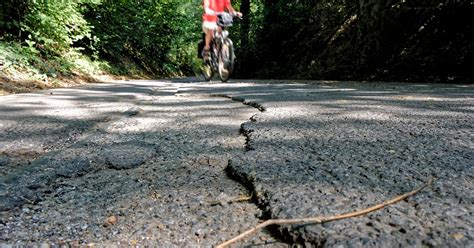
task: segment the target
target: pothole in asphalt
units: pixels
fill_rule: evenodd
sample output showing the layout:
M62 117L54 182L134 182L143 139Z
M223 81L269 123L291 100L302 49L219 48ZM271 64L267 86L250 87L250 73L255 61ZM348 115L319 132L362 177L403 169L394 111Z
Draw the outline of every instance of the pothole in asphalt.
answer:
M147 144L117 144L106 148L103 152L103 156L104 156L107 164L110 168L119 170L136 168L142 165L147 161L152 158L157 154L157 147L153 145Z

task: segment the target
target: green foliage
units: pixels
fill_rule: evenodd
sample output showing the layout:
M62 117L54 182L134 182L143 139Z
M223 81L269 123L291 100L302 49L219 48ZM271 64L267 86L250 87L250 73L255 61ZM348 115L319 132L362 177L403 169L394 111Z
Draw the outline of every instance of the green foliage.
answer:
M419 81L468 82L474 77L470 66L474 61L474 45L473 40L474 26L471 21L474 5L472 0L466 1L437 0L433 1L375 0L354 1L343 0L262 0L252 2L251 23L249 43L236 56L244 59L239 60L239 76L250 77L338 79ZM246 51L253 56L245 56Z
M92 61L89 57L85 56L75 49L72 49L61 56L46 55L42 55L35 48L22 46L16 42L0 42L0 74L11 77L17 80L30 80L48 81L48 79L52 79L64 76L79 75L96 75L108 70L110 70L110 66L105 62L97 61Z
M146 71L152 74L177 76L191 73L196 60L194 45L199 36L200 28L198 14L198 1L184 3L177 0L166 0L162 1L140 1L136 3L132 1L121 1L105 4L97 8L88 10L87 18L94 27L93 32L100 40L99 46L102 56L120 64L124 64L131 60L138 64Z
M63 66L57 69L63 75L71 74L71 70L79 69L75 62L80 53L91 57L90 62L103 59L113 62L114 66L105 68L113 73L129 75L134 74L139 74L175 76L188 75L196 71L199 62L196 56L196 42L200 36L200 30L201 0L184 1L174 0L146 1L139 0L123 1L84 0L60 1L19 0L6 0L1 3L0 22L0 34L3 40L17 40L23 44L22 50L26 51L33 57L54 61L62 61ZM34 63L30 58L29 63L38 67L43 71L42 63Z
M41 64L38 62L42 61L38 58L37 52L30 49L22 46L16 42L0 42L0 62L3 66L1 68L1 74L5 76L12 75L14 79L27 80L40 80L42 81L47 79L48 75L43 71L39 68L35 67L34 64Z
M78 0L70 1L41 1L29 0L28 10L21 25L22 30L28 33L28 37L27 42L29 46L36 46L48 51L60 54L67 51L76 42L86 37L90 38L91 27L84 18L81 12L81 6L85 1Z
M237 52L237 76L246 77L406 80L442 80L467 81L472 78L474 28L471 19L474 0L464 1L439 0L431 1L376 0L353 1L342 0L236 0L232 2L238 10L241 6L245 14L244 20L230 29ZM2 44L0 54L4 70L23 70L44 77L97 73L104 69L115 74L132 75L182 76L196 73L200 63L196 55L196 45L201 36L201 0L131 0L127 1L83 0L60 1L32 0L2 0L0 4L0 40Z
M8 0L2 3L3 10L1 22L6 32L2 37L6 42L1 42L1 49L0 58L5 61L1 73L19 80L48 81L62 76L85 75L97 74L108 67L104 62L92 61L80 52L85 48L78 44L86 39L90 40L89 44L94 44L95 39L91 35L91 27L82 14L86 6L95 6L101 2L94 0L52 1L22 0ZM86 47L93 50L92 46Z

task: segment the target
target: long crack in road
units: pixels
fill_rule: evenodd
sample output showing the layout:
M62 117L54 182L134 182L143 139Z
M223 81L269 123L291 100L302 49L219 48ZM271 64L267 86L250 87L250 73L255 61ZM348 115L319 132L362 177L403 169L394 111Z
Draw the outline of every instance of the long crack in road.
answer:
M433 187L407 200L366 216L318 225L279 226L249 238L237 245L267 245L273 247L288 246L280 241L308 246L449 246L456 247L472 245L474 238L472 208L474 146L472 136L473 127L474 91L471 86L386 83L255 81L225 84L202 83L189 80L168 81L131 81L0 98L0 165L2 169L0 182L1 242L7 244L53 243L84 244L150 244L162 246L213 246L257 224L261 218L295 218L341 214L367 207L416 188L431 176L437 177ZM251 194L256 205L250 202L228 203Z

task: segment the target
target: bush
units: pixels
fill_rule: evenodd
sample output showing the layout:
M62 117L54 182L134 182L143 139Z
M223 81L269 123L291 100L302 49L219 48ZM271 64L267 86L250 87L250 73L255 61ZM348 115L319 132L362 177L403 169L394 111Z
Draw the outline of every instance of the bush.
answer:
M72 1L29 1L28 9L24 18L24 22L21 25L22 30L29 34L26 41L29 46L34 46L44 50L50 53L61 54L67 52L74 43L86 37L90 37L91 27L81 13L83 1L77 0Z

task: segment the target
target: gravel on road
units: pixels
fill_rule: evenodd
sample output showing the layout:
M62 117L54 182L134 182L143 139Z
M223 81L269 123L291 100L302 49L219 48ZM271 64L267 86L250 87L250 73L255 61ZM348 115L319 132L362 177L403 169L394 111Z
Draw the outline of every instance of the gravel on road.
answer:
M243 185L228 178L225 172L229 159L245 151L245 138L239 134L239 126L258 111L253 108L223 97L182 97L175 95L179 87L173 84L160 82L137 81L97 85L85 88L61 89L33 94L15 95L0 98L0 163L2 170L0 181L0 244L20 246L39 245L43 244L79 246L88 245L157 245L163 247L185 247L196 246L209 247L221 242L258 223L259 208L251 202L232 202L249 194ZM247 244L281 244L266 232L247 241Z
M256 85L251 80L245 84L236 84L221 88L213 93L260 105L265 111L256 115L241 127L248 140L246 156L232 159L229 167L234 177L243 182L257 195L259 205L268 218L299 218L342 214L371 206L419 187L431 177L436 178L431 190L427 190L403 202L366 216L318 225L282 226L278 228L278 233L289 242L296 242L307 246L350 247L410 246L463 247L474 245L473 191L474 153L473 133L474 117L474 90L473 86L388 83L324 82L287 83L283 82L261 82ZM201 94L209 90L208 85L189 90L188 94Z
M96 244L153 245L168 247L209 247L226 240L268 218L297 218L340 214L364 208L417 188L433 175L436 179L432 187L402 202L365 216L317 225L295 225L272 228L236 245L286 247L284 242L301 246L356 247L406 246L467 247L474 244L473 193L474 152L473 135L474 90L473 86L426 84L308 81L243 81L220 84L186 80L116 82L83 88L62 89L32 94L14 95L0 98L0 211L0 244L30 245L44 243L78 245ZM230 202L240 197L251 195L255 202Z

